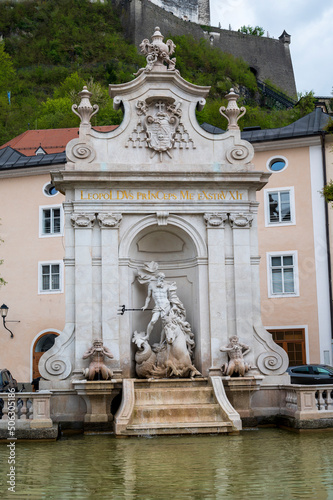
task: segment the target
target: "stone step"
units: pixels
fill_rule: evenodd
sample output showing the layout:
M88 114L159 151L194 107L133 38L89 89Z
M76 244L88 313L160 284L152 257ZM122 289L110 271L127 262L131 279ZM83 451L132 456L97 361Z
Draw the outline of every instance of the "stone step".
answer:
M167 405L162 405L140 406L135 405L133 413L132 424L139 422L151 423L158 422L176 423L181 422L195 422L198 424L204 422L219 422L223 421L223 417L220 406L217 404L195 404L189 405L185 404Z
M203 387L207 387L207 378L197 377L193 379L182 379L178 378L166 379L135 379L135 390L140 389L148 390L151 389L156 389L175 388L179 387L184 389L191 388Z
M150 435L193 434L207 434L228 433L232 433L232 424L229 422L224 422L200 422L200 426L195 422L178 422L176 427L174 423L150 423L148 427L145 423L139 424L131 424L127 426L127 434L134 436Z
M194 403L199 404L204 403L202 404L216 403L212 387L190 387L186 388L178 387L169 388L162 391L155 388L143 389L135 389L135 405L140 405L163 404L165 405L181 403L186 404Z

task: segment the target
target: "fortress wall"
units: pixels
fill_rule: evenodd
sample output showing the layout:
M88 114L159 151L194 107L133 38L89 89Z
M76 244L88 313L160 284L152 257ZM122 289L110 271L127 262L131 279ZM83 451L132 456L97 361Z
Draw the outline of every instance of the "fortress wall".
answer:
M257 73L257 78L264 80L268 79L273 84L290 96L295 98L297 94L290 52L288 44L276 39L243 34L238 32L211 27L208 33L198 24L183 20L153 3L149 0L112 0L119 12L126 36L138 47L143 39L151 37L155 27L159 26L164 36L171 36L188 34L197 39L204 38L210 40L213 45L228 53L244 59Z

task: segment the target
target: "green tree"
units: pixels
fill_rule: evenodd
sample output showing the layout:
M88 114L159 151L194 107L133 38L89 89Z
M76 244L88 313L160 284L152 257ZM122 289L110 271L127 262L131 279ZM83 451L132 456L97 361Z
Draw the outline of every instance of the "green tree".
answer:
M99 111L92 119L93 126L100 125L109 125L121 123L122 117L122 113L113 109L112 101L109 96L107 88L102 87L100 83L91 78L87 82L75 72L67 77L54 92L53 97L48 99L41 104L38 119L38 127L42 129L45 128L66 128L79 126L80 121L78 116L72 112L72 105L81 103L78 94L85 84L92 94L91 103L99 106Z
M264 36L264 30L262 27L258 26L252 27L248 25L248 26L243 25L239 30L238 28L238 32L242 32L241 33L250 35L259 36L261 37Z

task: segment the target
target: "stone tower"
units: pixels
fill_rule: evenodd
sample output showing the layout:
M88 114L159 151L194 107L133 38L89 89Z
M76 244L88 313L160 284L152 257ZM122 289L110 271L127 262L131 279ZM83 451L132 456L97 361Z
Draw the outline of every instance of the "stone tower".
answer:
M173 14L181 19L199 24L210 25L210 9L209 0L151 0L154 4L160 7Z

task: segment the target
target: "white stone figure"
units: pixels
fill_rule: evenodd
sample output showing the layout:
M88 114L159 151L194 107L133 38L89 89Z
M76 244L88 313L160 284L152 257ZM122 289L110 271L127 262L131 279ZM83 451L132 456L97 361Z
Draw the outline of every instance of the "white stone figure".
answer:
M136 370L139 377L151 377L160 378L173 376L182 377L201 375L191 362L192 351L195 345L194 336L190 325L186 320L186 310L176 294L176 283L165 282L165 274L158 272L158 265L152 262L145 265L145 271L150 274L138 274L138 280L141 284L148 283L148 294L142 310L147 308L152 297L155 303L152 313L152 317L147 327L147 333L135 332L132 339L139 349L136 358ZM160 317L162 324L160 343L154 345L152 349L148 342L151 332ZM154 362L154 352L157 356Z
M82 358L85 359L91 357L91 361L88 368L82 370L84 375L86 379L90 380L94 380L96 375L100 375L103 380L111 379L113 375L113 371L104 364L104 355L111 359L114 357L107 347L103 346L103 342L97 339L93 341L93 345L85 352Z
M165 277L164 273L158 273L156 276L156 281L154 280L151 281L148 286L148 294L144 305L142 308L143 312L147 308L150 302L151 298L153 298L155 305L152 312L152 317L147 327L146 339L149 339L150 334L152 331L155 324L161 316L162 324L164 317L168 315L172 307L171 303L170 290L171 284L165 282ZM164 342L163 341L163 330L162 330L160 343Z
M242 378L252 367L244 361L244 356L250 351L250 347L240 342L238 336L233 336L229 338L229 345L220 347L220 351L228 353L229 362L222 365L222 371L223 375L231 376L234 374L239 374Z

